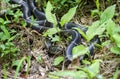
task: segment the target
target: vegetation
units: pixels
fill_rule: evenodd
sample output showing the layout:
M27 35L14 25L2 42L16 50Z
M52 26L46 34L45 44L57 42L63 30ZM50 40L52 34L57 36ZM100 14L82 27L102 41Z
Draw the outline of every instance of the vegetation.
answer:
M48 21L54 24L54 28L49 29L42 35L39 33L35 31L30 28L30 24L28 26L22 17L22 11L20 7L20 5L14 4L8 0L3 0L1 1L0 2L2 7L0 9L0 65L0 73L4 74L0 76L0 78L8 79L9 78L15 78L13 79L22 78L20 77L25 78L33 79L33 77L38 78L43 78L58 79L62 78L64 79L68 78L77 79L85 79L83 78L90 79L118 79L120 75L119 73L119 69L120 57L119 58L120 52L120 17L119 10L120 12L119 6L120 0L113 1L111 0L102 1L96 0L91 1L87 0L49 0L48 2L45 0L36 0L36 1L38 5L36 6L41 6L40 10L41 9L45 11L45 14ZM67 39L61 36L59 33L61 30L61 28L64 28L63 24L70 22L70 21L77 22L88 29L86 33L86 35L81 29L75 28L74 29L76 30L81 34L84 39L83 44L77 46L73 48L73 62L66 67L65 64L65 59L63 53L62 53L64 50L54 55L47 52L51 52L45 48L45 38L49 38L52 39L52 43L65 49L65 47L71 38L72 37L67 35ZM79 62L79 57L81 57L89 53L88 46L90 42L96 35L100 38L101 43L100 45L96 44L95 53L94 59L91 58L91 56ZM59 29L57 22L58 19L60 22L61 27ZM5 12L1 13L5 8ZM32 16L32 17L34 21L34 16ZM40 3L42 2L43 4ZM82 21L84 20L85 22Z

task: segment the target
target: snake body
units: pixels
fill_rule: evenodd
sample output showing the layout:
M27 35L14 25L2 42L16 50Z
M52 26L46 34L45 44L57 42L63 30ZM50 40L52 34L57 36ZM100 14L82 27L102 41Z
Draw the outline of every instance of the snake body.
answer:
M46 20L46 17L44 13L38 10L36 6L34 4L34 0L28 0L29 6L36 17L37 18L40 20Z
M45 14L39 10L37 8L34 3L34 0L10 0L18 4L22 5L23 15L23 17L28 24L32 24L32 29L33 29L41 33L46 30L50 28L53 28L53 24L47 21L46 18ZM72 39L70 43L66 49L65 53L66 57L66 58L68 61L72 61L72 51L73 47L74 47L80 43L81 41L81 35L77 30L73 29L75 27L80 28L85 34L87 30L87 29L75 23L71 22L65 24L63 29L62 30L63 33L67 33L66 32L70 34L72 37ZM92 41L89 47L88 47L90 51L91 56L94 52L94 43L95 45L98 41L98 39L97 39L93 41ZM33 13L35 17L39 19L38 21L34 21L34 24L32 21L30 15L31 17L31 13Z

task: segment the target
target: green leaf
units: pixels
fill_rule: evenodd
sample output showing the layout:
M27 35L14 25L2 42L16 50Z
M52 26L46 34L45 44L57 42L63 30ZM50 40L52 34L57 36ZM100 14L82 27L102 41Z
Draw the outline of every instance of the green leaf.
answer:
M117 69L113 76L113 79L118 79L119 75L119 72L118 67Z
M4 24L4 19L0 18L0 23Z
M64 59L64 57L62 56L58 56L60 57L55 58L53 62L53 65L56 66L60 64Z
M102 42L102 46L104 47L105 46L109 46L111 42L111 40L106 40L108 41Z
M115 54L120 55L120 48L116 46L115 46L111 48L110 51Z
M86 34L79 28L73 28L76 29L87 41L88 39L88 38Z
M0 32L0 40L3 41L8 39L8 37L2 32Z
M63 25L71 20L75 14L77 6L72 8L64 15L63 15L60 22L61 26L63 26Z
M116 26L114 30L113 34L118 33L120 32L120 27L116 25Z
M53 72L49 73L51 74L62 77L73 77L75 79L80 79L88 77L87 76L87 74L85 72L81 71L59 71L57 72Z
M113 5L111 6L106 9L105 10L101 15L100 17L101 23L103 23L108 20L113 18L115 11L115 9L116 5Z
M13 60L12 67L14 66L18 66L20 61L22 60L15 60L14 62ZM22 68L22 65L21 66Z
M99 0L96 0L96 2L95 0L96 6L99 12L100 5Z
M1 25L0 27L7 37L10 38L10 34L7 29L4 25Z
M60 36L56 35L55 36L54 38L53 36L51 41L53 42L57 42L58 40L58 43L61 39Z
M115 28L116 24L110 19L107 24L106 26L107 34L109 34L111 37L115 32L116 26Z
M51 28L47 30L43 35L43 36L47 36L50 37L52 42L59 41L62 39L58 36L57 35L53 36L55 34L61 31L60 30L59 28Z
M105 30L105 25L106 23L101 24L103 25L99 25L100 23L100 21L97 21L93 23L92 26L89 26L87 31L86 34L88 38L87 42L88 41L90 41L93 37L97 35L101 35Z
M4 25L7 24L11 23L11 21L9 20L5 21L4 20Z
M42 55L38 55L37 59L36 57L37 62L40 62L38 63L43 62Z
M113 35L113 40L114 38L115 42L120 49L120 35L117 33Z
M59 77L51 74L49 74L48 77L50 79L61 79Z
M18 51L19 51L19 49L15 47L12 47L10 51L10 53L14 53Z
M28 56L30 57L22 57L22 59L20 60L16 60L14 64L13 62L13 65L17 64L17 68L14 76L14 79L17 79L18 74L20 70L21 66L23 66L23 63L26 59L27 65L27 74L28 76L28 72L30 65L30 58L32 57Z
M8 9L6 13L7 15L11 15L14 16L14 14L13 10ZM18 7L18 6L17 5L17 7Z
M84 69L88 72L88 76L89 75L91 79L93 79L93 77L94 77L99 73L100 69L100 61L95 61L93 64L88 67L87 67Z
M27 26L27 23L23 20L22 19L21 23L24 28Z
M55 14L53 14L50 12L54 9L53 8L50 2L48 1L45 12L46 18L48 21L54 24L54 26L57 26L57 20Z
M4 67L4 73L3 71L4 77L3 79L8 79L7 76L8 78L7 73L7 64L4 64L3 69Z
M35 23L35 19L34 16L31 16L31 22L32 20L31 25L35 26L39 26L39 24Z
M49 29L45 32L43 36L49 36L50 37L54 34L58 33L60 30L59 28L51 28Z
M96 14L98 14L99 16L100 13L98 9L94 9L96 10L91 10L91 17L92 17Z
M90 65L92 63L86 60L82 60L82 63L86 65Z
M4 44L1 44L0 47L0 49L5 50L5 48L6 48Z
M13 36L8 39L8 43L9 42L13 40L17 37L17 34Z
M77 58L79 56L87 54L89 51L90 50L86 47L82 45L78 45L80 46L75 46L72 50L73 54L72 52L73 56L73 59Z

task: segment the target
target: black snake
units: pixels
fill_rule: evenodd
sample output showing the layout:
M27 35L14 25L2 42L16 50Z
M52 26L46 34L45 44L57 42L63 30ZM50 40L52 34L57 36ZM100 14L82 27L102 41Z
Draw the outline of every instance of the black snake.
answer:
M31 28L41 33L46 30L50 28L53 28L53 24L47 21L46 18L45 14L39 10L37 8L34 4L34 0L10 0L16 3L21 5L22 6L23 16L23 17L28 24L32 24L32 27ZM79 28L85 33L86 33L87 29L77 24L72 22L69 22L65 24L64 27L63 29L62 27L62 32L64 33L66 32L70 34L71 36L72 34L72 39L70 43L66 49L65 53L66 57L66 60L70 61L71 63L72 59L72 51L73 47L74 47L80 43L81 41L82 36L81 35L77 30L73 29L74 27ZM94 53L94 46L97 42L98 43L99 40L98 37L95 37L91 42L88 48L89 48L90 54L93 55ZM31 14L33 13L36 18L40 20L37 21L34 21L34 23L32 23Z

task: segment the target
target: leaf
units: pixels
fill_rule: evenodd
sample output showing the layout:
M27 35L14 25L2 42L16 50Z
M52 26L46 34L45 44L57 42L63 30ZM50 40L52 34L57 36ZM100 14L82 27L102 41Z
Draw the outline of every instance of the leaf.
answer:
M35 23L35 19L33 15L31 17L31 25L35 26L39 26L39 24Z
M79 79L88 77L87 76L87 74L85 72L81 71L59 71L57 72L53 72L49 73L51 74L62 77L73 77L75 79Z
M7 40L9 38L2 32L0 32L0 40L3 41Z
M93 23L92 26L89 26L87 31L86 34L88 38L87 42L88 41L90 41L93 37L97 35L101 35L105 30L105 25L106 23L101 24L103 25L99 25L100 23L100 21L97 21Z
M38 63L43 62L42 55L38 55L38 57L36 57L37 62L40 62Z
M8 15L10 15L14 16L14 14L13 10L8 9L6 13ZM18 7L18 5L17 5L13 7Z
M14 66L18 66L20 61L22 60L15 60L14 62L13 60L12 67ZM21 66L22 68L22 65Z
M96 6L99 12L100 5L99 0L96 0L96 2L95 0Z
M120 35L117 33L113 35L113 40L114 38L115 42L120 49Z
M55 14L52 14L51 12L53 9L51 3L48 1L45 12L46 18L48 21L54 24L54 26L57 26L57 20Z
M7 73L7 64L4 64L3 69L4 67L3 75L4 75L3 79L8 79L7 76L8 78Z
M89 51L90 50L86 47L82 45L78 45L80 46L75 46L72 50L73 54L72 52L73 56L73 59L77 58L79 56L87 54Z
M82 60L82 63L86 65L90 65L91 63L90 62L86 60Z
M77 6L72 8L64 15L63 15L60 22L61 26L63 26L63 25L71 20L75 14Z
M51 41L53 42L57 42L58 40L58 43L61 39L60 36L56 35L55 34L55 38L54 36Z
M27 23L23 20L22 19L21 23L24 28L27 26Z
M7 37L10 38L10 34L7 29L4 25L1 25L0 27Z
M4 19L0 18L0 23L4 24Z
M49 74L48 77L50 79L61 79L59 77L51 74Z
M23 63L26 59L27 63L27 73L28 75L28 71L30 66L30 57L22 57L22 59L20 60L16 60L17 67L14 77L14 79L17 79L18 74L20 70L21 66L23 66ZM13 63L13 65L14 65L14 64Z
M50 37L54 34L58 33L60 30L59 28L51 28L49 29L45 32L43 36L49 36Z
M87 41L88 38L86 34L79 28L73 28L76 29Z
M105 45L106 47L110 45L111 41L112 40L106 40L108 41L102 42L102 46L104 47Z
M9 20L5 21L4 20L4 25L7 24L11 23L11 21Z
M0 49L5 50L6 46L3 44L1 44L0 47Z
M17 49L19 48L13 47L12 47L10 51L10 53L14 53L21 50Z
M56 66L60 64L64 59L64 57L62 56L58 56L60 57L55 58L53 62L53 65Z
M85 68L85 69L88 73L91 79L93 79L93 77L95 77L100 71L100 61L95 61L93 64L88 67Z
M106 9L105 10L101 15L100 17L101 23L103 23L108 20L113 18L115 11L115 9L116 5L113 5L111 6Z
M98 14L99 16L100 13L98 9L94 9L96 10L91 10L91 17L92 17L96 14Z
M60 36L57 35L53 36L55 34L61 31L60 30L59 28L50 28L42 35L45 36L49 36L50 37L52 42L59 41L61 40Z
M95 31L98 27L100 23L100 21L95 21L97 22L92 22L94 23L90 26L89 26L87 31L86 34L88 36L88 40L92 39L95 35Z
M120 27L116 25L116 26L114 30L113 34L118 33L120 32Z
M120 48L116 46L115 46L111 48L110 51L115 54L120 55Z
M8 39L8 43L9 42L15 39L18 35L17 34L13 36Z
M119 75L119 71L118 68L117 68L113 76L113 79L118 79Z
M63 6L64 4L64 3L68 0L61 0L60 4L61 3Z
M107 34L109 34L111 37L115 32L116 27L114 26L116 26L114 22L110 19L107 24L106 26Z

